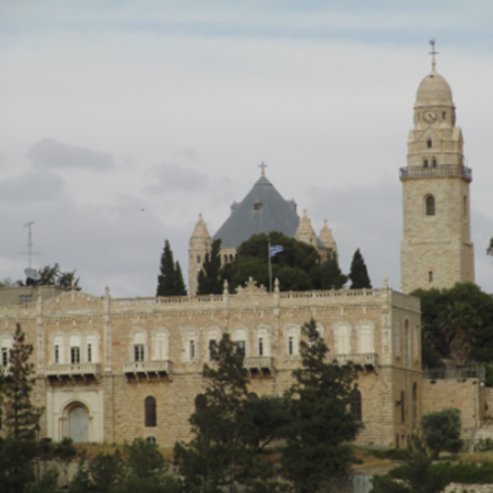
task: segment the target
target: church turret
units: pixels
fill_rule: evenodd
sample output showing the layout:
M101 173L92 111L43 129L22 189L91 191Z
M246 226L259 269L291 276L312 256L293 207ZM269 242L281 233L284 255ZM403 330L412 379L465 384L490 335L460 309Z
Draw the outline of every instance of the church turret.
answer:
M303 242L312 246L318 250L318 243L316 234L312 226L311 221L308 215L306 210L304 210L303 215L299 222L294 238L299 241Z
M419 288L423 289L451 287L457 282L474 281L473 248L470 238L469 185L472 179L471 170L464 166L462 131L455 124L456 117L451 88L444 77L436 71L435 46L432 41L432 70L422 81L418 87L414 109L414 128L410 131L408 141L407 166L400 169L400 176L403 186L403 239L401 245L401 276L402 290L407 293Z
M322 244L326 250L328 255L330 253L333 254L337 254L337 246L331 230L328 225L327 220L324 220L324 224L320 232L319 239Z
M206 255L210 253L212 241L207 228L206 224L203 219L200 213L189 242L189 258L188 279L189 283L188 288L189 295L195 295L197 291L198 274L202 268Z

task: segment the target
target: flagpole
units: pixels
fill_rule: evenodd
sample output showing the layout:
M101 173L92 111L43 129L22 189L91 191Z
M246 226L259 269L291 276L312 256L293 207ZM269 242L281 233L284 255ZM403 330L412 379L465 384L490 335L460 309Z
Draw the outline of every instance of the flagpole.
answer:
M268 239L268 263L269 283L269 293L273 292L272 291L272 272L271 255L271 251L270 236Z

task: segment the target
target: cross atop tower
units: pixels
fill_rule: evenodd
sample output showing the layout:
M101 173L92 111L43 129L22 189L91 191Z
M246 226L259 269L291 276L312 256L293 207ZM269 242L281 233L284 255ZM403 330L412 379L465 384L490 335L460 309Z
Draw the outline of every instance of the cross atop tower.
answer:
M266 169L268 165L263 162L263 160L259 166L260 169L261 167L261 176L265 176L265 169Z
M435 54L436 56L439 52L438 53L435 49L435 39L431 39L429 42L430 46L431 46L431 50L428 54L432 55L432 70L435 71L436 67L436 63Z

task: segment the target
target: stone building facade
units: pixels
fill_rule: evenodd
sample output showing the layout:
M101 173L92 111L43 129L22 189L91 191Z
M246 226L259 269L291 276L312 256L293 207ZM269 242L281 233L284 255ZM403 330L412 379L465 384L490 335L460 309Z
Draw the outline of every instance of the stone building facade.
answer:
M139 437L151 437L164 447L172 447L176 440L187 440L190 432L188 419L193 411L196 396L203 392L205 383L201 375L203 364L208 361L208 348L211 340L218 340L225 331L245 349L245 364L250 377L250 391L260 395L281 395L292 383L292 370L300 366L299 347L301 326L313 317L330 349L329 357L334 358L341 364L351 361L356 365L362 427L356 442L370 446L404 446L419 423L422 402L420 312L418 300L388 289L299 292L267 292L252 281L237 293L198 297L115 299L107 291L103 297L98 297L74 291L45 299L41 296L30 302L4 305L0 311L0 343L2 351L11 347L15 324L20 323L35 348L34 359L36 370L36 403L44 408L41 434L57 441L68 435L76 441L105 442L121 442Z

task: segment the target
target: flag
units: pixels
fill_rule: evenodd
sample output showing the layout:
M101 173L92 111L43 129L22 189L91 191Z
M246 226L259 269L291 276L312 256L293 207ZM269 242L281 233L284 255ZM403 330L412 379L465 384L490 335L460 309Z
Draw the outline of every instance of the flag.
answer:
M283 245L278 244L270 246L270 257L273 257L283 251Z

